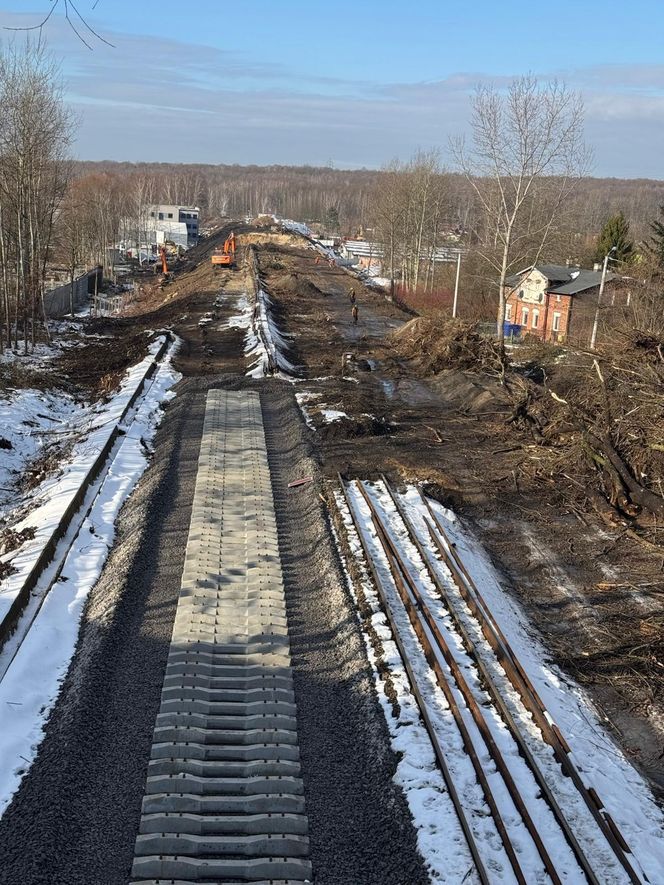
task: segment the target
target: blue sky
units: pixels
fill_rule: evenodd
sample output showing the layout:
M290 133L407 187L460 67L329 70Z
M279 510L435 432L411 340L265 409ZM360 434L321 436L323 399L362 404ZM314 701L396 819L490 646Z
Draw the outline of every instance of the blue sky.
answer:
M586 105L586 136L595 153L595 175L664 177L664 2L634 0L628 6L601 2L556 2L414 0L337 0L329 3L298 0L248 0L244 2L149 0L96 0L76 0L77 9L117 48L107 47L88 34L94 51L86 50L57 13L44 30L51 48L61 60L67 95L82 120L75 152L80 158L242 163L332 163L339 167L377 167L395 156L406 158L419 147L446 146L449 136L465 130L471 92L478 82L506 82L510 77L530 71L543 78L558 76L583 93ZM36 24L51 7L52 0L16 0L0 7L0 26Z

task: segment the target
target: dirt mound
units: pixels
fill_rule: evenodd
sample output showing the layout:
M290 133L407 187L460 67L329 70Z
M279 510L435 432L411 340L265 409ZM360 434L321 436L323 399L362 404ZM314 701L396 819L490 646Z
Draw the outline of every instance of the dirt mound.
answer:
M68 349L54 363L59 372L75 381L78 387L86 390L87 394L95 398L107 394L119 384L127 368L143 359L146 355L150 338L141 330L132 333L124 330L122 334L107 341L98 340L80 347Z
M336 439L351 439L370 436L381 436L391 432L391 424L384 419L369 415L363 415L358 418L344 417L323 425L320 431L321 435L325 440Z
M390 335L391 343L400 356L413 360L421 369L424 374L437 374L446 368L456 368L469 369L496 367L500 365L499 351L495 342L479 333L476 326L441 314L436 314L429 316L415 318Z
M270 284L271 288L279 292L280 294L293 295L301 297L313 297L326 294L319 287L308 278L294 273L287 273L273 277Z

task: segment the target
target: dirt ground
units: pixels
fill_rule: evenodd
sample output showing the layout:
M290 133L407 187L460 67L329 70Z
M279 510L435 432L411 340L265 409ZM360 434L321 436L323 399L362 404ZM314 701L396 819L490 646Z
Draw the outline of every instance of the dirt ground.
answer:
M282 331L291 336L291 353L304 368L308 382L296 385L316 429L316 448L324 473L332 478L339 472L370 477L385 471L394 478L429 482L431 491L464 518L486 547L510 592L519 600L540 631L553 660L588 689L600 712L605 714L621 747L650 780L660 797L664 795L664 727L661 660L638 654L663 627L664 551L640 547L618 527L611 531L591 514L573 513L561 505L560 484L570 480L562 477L545 480L524 469L525 463L541 457L529 436L515 432L506 438L505 422L512 408L496 381L469 370L443 369L432 375L422 373L422 360L405 360L394 347L389 333L411 319L381 294L366 288L344 270L316 262L312 249L270 246L259 250L260 271L268 291L276 301L276 315ZM318 410L322 407L346 413L348 417L327 424ZM355 289L359 323L353 325L349 289ZM353 355L342 372L343 354Z
M101 379L133 361L146 332L169 326L183 339L176 366L187 376L245 372L247 364L243 353L244 329L227 325L238 296L254 292L245 252L249 243L255 246L262 282L274 301L274 317L290 342L288 358L300 366L305 379L294 386L314 428L311 451L325 477L334 478L338 472L372 478L384 471L392 478L430 483L430 491L464 518L488 550L504 581L538 628L553 660L583 684L609 721L620 746L649 779L660 796L664 796L664 718L660 660L651 661L647 670L634 650L643 647L664 622L664 551L637 546L619 527L614 532L587 513L575 513L561 506L560 485L566 477L543 479L523 466L540 456L530 437L515 431L506 443L505 423L510 407L497 382L474 371L442 368L433 375L423 372L423 360L406 359L395 346L391 334L411 318L378 291L368 288L341 267L331 267L297 235L230 224L190 253L165 289L146 279L141 297L122 319L92 321L91 331L110 336L108 356L96 361ZM209 253L234 228L241 246L237 270L212 271ZM326 423L320 408L346 413L346 418ZM351 315L350 289L355 291L358 310L357 325ZM89 364L89 356L82 348L70 358Z

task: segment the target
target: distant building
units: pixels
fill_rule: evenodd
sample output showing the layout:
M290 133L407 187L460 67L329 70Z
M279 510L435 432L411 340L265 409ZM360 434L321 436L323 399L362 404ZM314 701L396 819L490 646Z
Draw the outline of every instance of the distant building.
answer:
M379 275L381 274L383 265L387 260L385 255L386 247L381 243L364 240L344 239L340 248L341 255L353 263L365 268ZM464 251L457 246L440 246L431 251L423 250L420 256L421 261L437 263L455 263L460 252Z
M148 212L150 219L154 220L156 229L159 227L159 222L175 222L186 225L188 241L188 246L193 246L198 242L199 234L199 215L200 211L198 207L186 207L169 204L154 205L149 207Z
M520 327L521 333L535 336L545 341L562 342L570 338L581 339L588 333L588 325L596 307L602 273L597 264L593 270L562 265L536 264L507 278L505 288L506 311L505 322L510 325ZM607 272L605 284L606 302L609 306L615 301L617 286L626 279Z

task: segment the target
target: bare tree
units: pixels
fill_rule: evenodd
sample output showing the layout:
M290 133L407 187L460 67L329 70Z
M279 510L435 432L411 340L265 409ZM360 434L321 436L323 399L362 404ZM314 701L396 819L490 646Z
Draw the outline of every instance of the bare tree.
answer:
M25 352L34 340L35 320L42 300L46 266L52 238L54 219L65 188L68 172L67 153L73 121L62 100L54 65L41 47L28 43L22 50L8 48L0 56L0 105L3 111L0 122L0 284L3 288L4 317L7 333L7 344L18 346L19 327L22 327Z
M374 190L372 208L377 234L383 245L393 291L397 263L400 267L401 284L410 291L432 288L434 279L433 269L435 252L443 233L443 218L449 214L447 176L442 170L438 151L418 151L406 164L394 159L384 170ZM423 263L426 267L423 283L422 278Z
M590 155L583 142L583 106L580 96L558 81L540 84L534 76L528 75L514 80L505 94L492 85L478 87L472 101L472 142L468 146L463 138L454 139L451 146L456 161L472 187L484 219L485 230L479 248L499 275L499 303L497 315L497 329L501 350L504 346L505 282L509 270L528 256L531 262L538 260L552 233L557 216L580 178L588 169Z

